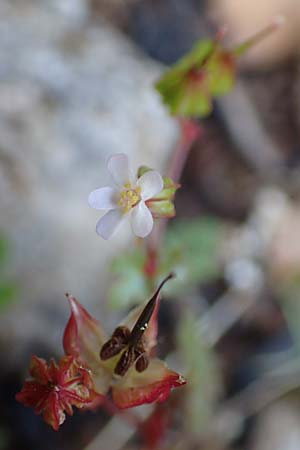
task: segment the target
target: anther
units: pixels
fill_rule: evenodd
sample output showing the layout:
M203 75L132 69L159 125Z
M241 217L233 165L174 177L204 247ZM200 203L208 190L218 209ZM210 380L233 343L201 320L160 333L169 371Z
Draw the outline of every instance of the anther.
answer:
M124 351L124 352L118 362L114 370L115 375L124 376L133 363L135 359L135 356L134 349L131 347Z
M117 327L112 336L112 338L107 341L102 347L100 351L100 356L101 360L105 360L109 359L114 356L115 356L122 350L126 347L130 335L130 331L127 327L123 326L119 326L121 327Z
M149 365L149 359L145 352L144 354L140 355L136 361L135 367L138 372L142 372L146 370Z

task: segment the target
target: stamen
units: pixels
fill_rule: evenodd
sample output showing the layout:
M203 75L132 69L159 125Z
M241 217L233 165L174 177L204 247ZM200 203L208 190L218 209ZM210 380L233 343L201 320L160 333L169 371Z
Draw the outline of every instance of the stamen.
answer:
M135 365L136 370L141 373L141 372L145 371L148 367L150 362L148 357L146 353L145 353L141 355L137 358Z
M127 346L130 334L130 330L124 326L117 327L112 336L102 347L100 351L100 359L105 360L109 359L115 356L123 350Z
M119 197L118 204L121 209L125 213L129 212L131 208L133 208L141 199L141 188L138 186L134 188L132 187L130 183L126 183L124 186L125 189L121 192Z
M144 347L143 338L141 338L141 339L135 348L135 367L138 372L142 372L146 370L148 366L150 361L148 356Z
M121 356L114 370L115 375L124 376L125 374L134 362L135 358L135 353L133 348L129 347Z

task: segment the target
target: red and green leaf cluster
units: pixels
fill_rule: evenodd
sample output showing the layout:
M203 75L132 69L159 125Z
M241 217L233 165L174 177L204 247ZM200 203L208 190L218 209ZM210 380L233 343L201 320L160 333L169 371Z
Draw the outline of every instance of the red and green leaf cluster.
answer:
M236 73L235 54L221 47L220 43L212 40L205 40L196 44L191 51L176 63L171 69L167 70L156 84L156 88L161 95L164 102L168 107L172 114L185 117L204 117L211 113L212 109L212 103L214 97L223 95L230 91L234 85Z
M212 110L214 98L226 94L233 88L236 77L236 64L237 58L243 54L254 45L262 40L276 30L283 22L282 18L278 17L273 20L268 26L241 44L230 50L224 48L220 43L224 33L220 33L215 40L203 40L199 42L183 57L168 70L167 70L157 82L155 86L160 95L172 114L184 117L204 117L210 114Z

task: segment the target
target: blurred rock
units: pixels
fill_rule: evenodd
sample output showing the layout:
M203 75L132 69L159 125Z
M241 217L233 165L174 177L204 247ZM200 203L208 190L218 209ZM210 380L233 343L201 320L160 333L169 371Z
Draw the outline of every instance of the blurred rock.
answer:
M152 87L152 83L160 74L159 66L142 56L125 37L105 24L95 26L89 18L85 0L45 0L41 1L3 0L0 5L0 231L10 241L12 252L8 276L16 280L19 290L18 302L1 317L0 342L2 356L5 351L14 365L22 357L27 359L29 342L36 348L44 345L59 346L64 324L68 314L63 292L70 291L99 316L104 313L105 291L108 280L110 258L129 242L129 230L123 229L113 241L105 242L94 231L99 213L88 208L87 197L90 191L106 183L105 160L113 153L126 152L136 166L142 163L160 169L177 137L176 125L167 115Z
M112 23L119 28L126 28L128 21L128 17L130 14L132 6L137 2L141 0L87 0L90 6L93 15L98 15L102 18L104 17L111 23Z

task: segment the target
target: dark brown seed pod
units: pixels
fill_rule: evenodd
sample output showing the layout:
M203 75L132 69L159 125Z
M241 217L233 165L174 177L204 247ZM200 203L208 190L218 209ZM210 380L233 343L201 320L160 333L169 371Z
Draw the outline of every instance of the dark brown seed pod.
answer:
M136 361L135 367L138 372L142 372L146 370L149 364L149 359L146 353L140 355Z
M135 359L135 354L134 349L130 347L123 353L115 368L114 373L123 377L133 363Z
M173 273L171 273L162 281L152 297L148 302L140 315L133 328L131 332L129 341L131 346L136 346L140 340L147 328L152 316L161 290L164 285L167 281L175 276Z
M106 360L111 358L116 355L122 350L125 348L126 344L122 342L118 339L113 337L105 343L102 347L100 351L100 359L102 360Z
M130 335L130 331L128 327L124 326L118 326L115 330L112 336L112 337L117 339L121 341L119 342L126 343L127 345Z

